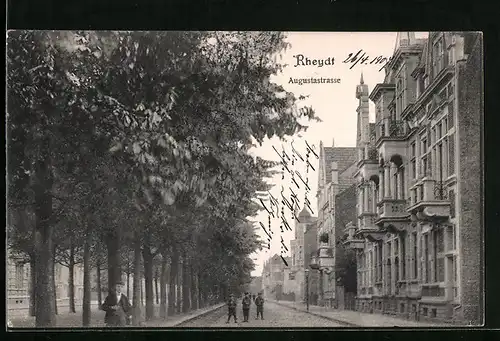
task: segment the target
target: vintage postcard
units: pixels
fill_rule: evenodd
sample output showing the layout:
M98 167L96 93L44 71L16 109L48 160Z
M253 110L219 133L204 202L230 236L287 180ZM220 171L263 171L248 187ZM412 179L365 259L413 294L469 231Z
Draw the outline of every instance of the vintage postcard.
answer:
M6 132L7 160L7 328L231 328L308 328L437 327L480 326L484 324L483 175L483 38L481 32L341 32L171 31L167 32L83 31L9 31L7 39L7 109Z

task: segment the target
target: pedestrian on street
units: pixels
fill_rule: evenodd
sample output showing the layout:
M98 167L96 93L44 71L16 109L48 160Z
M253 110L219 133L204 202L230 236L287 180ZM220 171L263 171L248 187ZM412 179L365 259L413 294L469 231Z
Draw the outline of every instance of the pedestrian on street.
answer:
M229 323L231 317L234 317L234 322L237 323L236 309L237 303L235 298L233 294L231 294L227 304L228 308L228 318L226 323Z
M263 312L264 300L262 296L262 293L259 292L257 297L255 300L255 302L257 310L257 314L256 319L258 319L260 313L261 319L262 320L264 320L263 316Z
M102 305L102 309L106 312L104 321L108 327L119 327L124 326L130 323L130 317L131 306L127 296L122 293L123 282L120 281L115 284L114 289L106 298Z
M244 297L242 301L242 305L243 315L244 318L243 322L248 322L249 316L249 312L251 303L251 299L248 292L246 292Z

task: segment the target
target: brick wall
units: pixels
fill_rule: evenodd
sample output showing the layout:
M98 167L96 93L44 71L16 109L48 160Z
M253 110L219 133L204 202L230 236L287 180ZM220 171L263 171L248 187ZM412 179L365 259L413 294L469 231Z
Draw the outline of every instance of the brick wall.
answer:
M458 73L458 134L457 139L458 143L459 181L458 206L460 237L461 279L461 318L465 322L471 324L481 324L483 320L482 297L484 288L482 278L483 274L482 249L483 234L481 218L483 213L481 200L482 186L481 147L481 123L483 119L483 93L482 38L479 34L475 40L468 40L474 43L470 54L466 62L460 62L457 69Z

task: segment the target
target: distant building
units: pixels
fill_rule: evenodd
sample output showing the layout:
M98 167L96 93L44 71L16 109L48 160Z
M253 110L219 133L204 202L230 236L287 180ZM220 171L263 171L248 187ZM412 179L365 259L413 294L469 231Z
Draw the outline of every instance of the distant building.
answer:
M317 231L316 222L317 218L311 215L305 206L300 213L294 227L295 235L295 239L290 241L292 259L291 266L288 272L289 281L286 289L290 292L294 292L296 301L305 301L306 297L306 282L305 269L309 269L309 292L310 296L317 296L317 292L318 276L309 267L311 254L315 252L317 248Z
M256 277L252 277L252 280L249 286L249 292L252 294L257 294L260 292L262 292L262 277L260 276L254 276Z
M263 292L264 296L271 299L275 299L280 300L283 292L284 280L284 270L286 266L282 258L278 255L274 255L264 264L262 278L263 288ZM285 256L285 260L289 265L292 259Z
M30 293L31 287L31 277L30 264L21 259L9 256L7 258L7 296L8 304L11 308L17 305L22 306L29 306ZM69 269L59 264L54 264L54 277L56 289L56 297L61 304L68 301L69 297L69 286L68 282L69 276ZM74 280L74 285L75 301L83 300L83 265L75 265ZM6 254L9 255L8 249Z

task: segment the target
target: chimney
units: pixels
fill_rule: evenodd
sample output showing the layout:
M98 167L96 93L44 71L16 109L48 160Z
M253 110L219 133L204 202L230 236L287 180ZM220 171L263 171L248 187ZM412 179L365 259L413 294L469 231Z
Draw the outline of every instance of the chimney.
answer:
M333 184L337 184L339 183L338 176L338 167L337 162L332 162L331 165L331 181Z
M335 147L335 141L333 137L332 139L332 146L330 147Z

